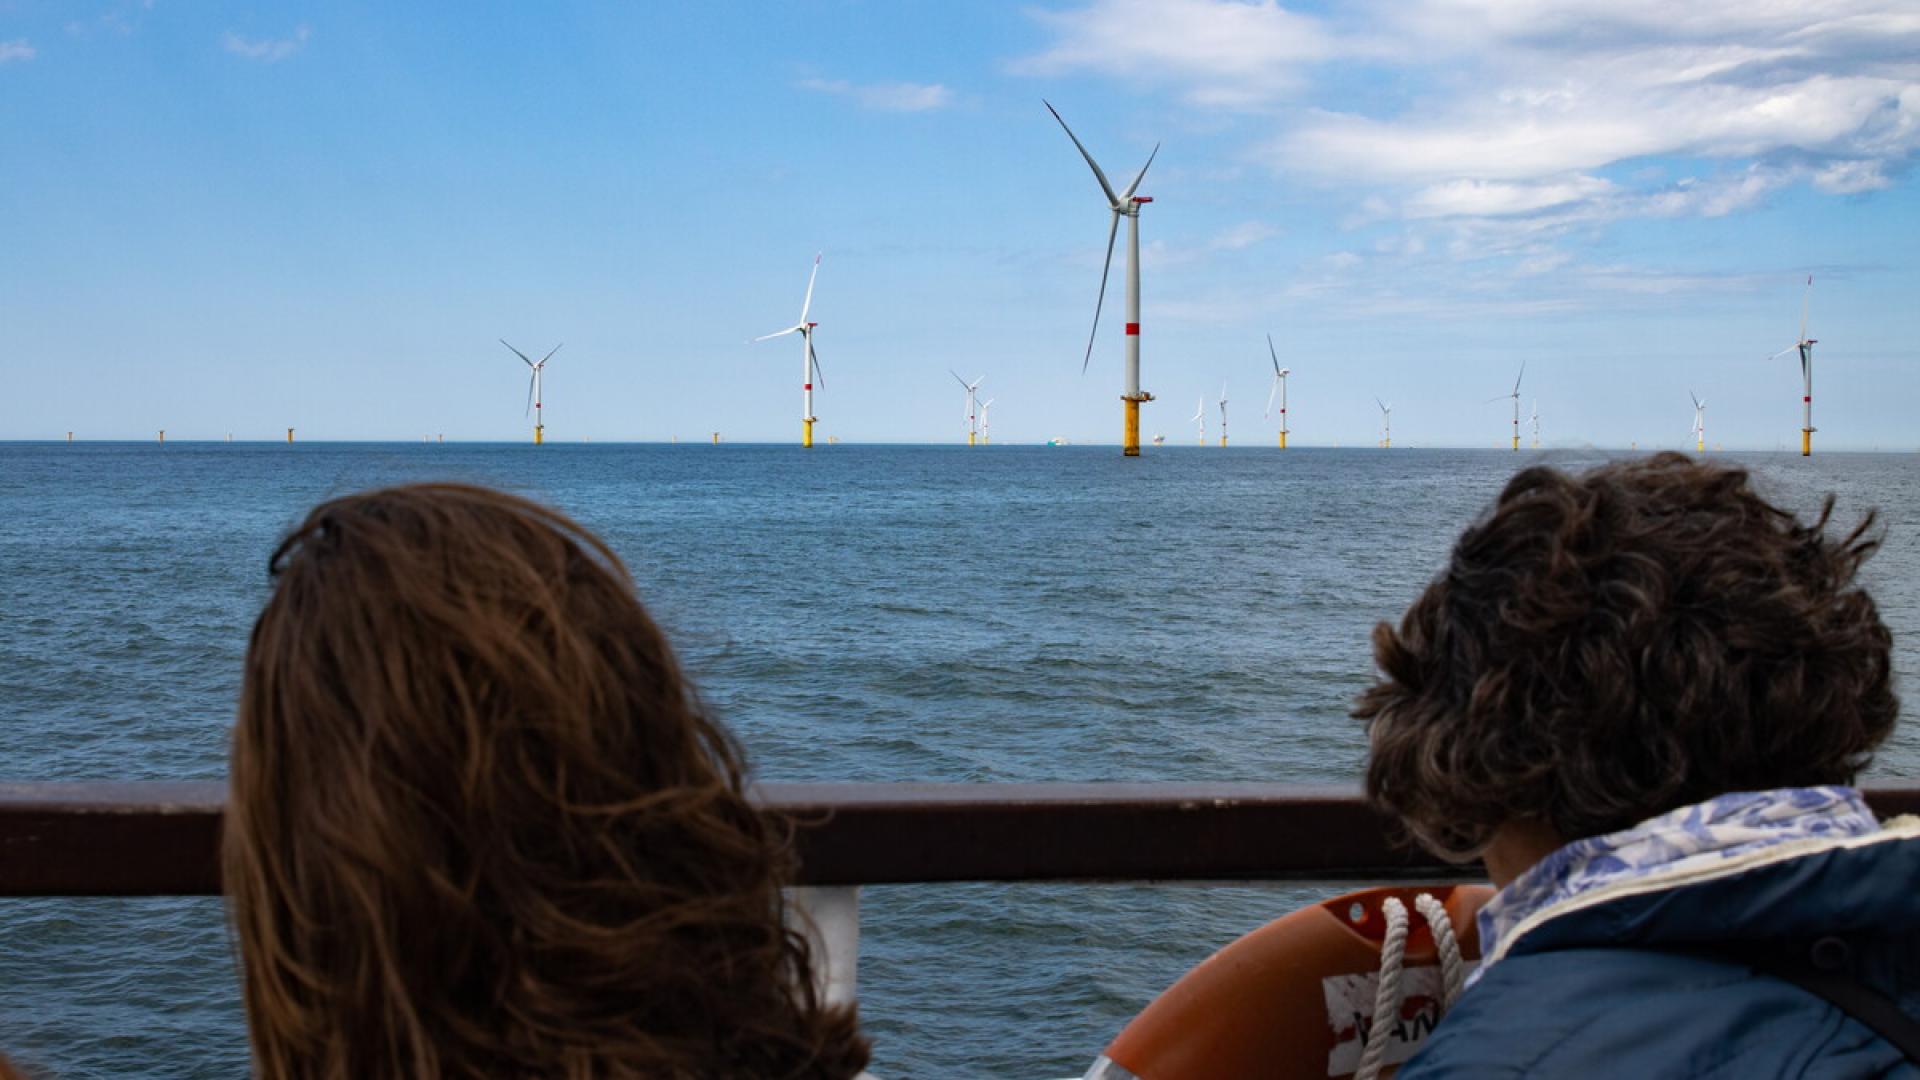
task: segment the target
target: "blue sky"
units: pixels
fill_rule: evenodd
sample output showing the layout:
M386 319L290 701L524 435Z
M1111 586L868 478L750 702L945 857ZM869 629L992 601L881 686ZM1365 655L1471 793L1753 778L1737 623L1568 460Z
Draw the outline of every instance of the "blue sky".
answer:
M1496 446L1509 430L1502 394L1523 361L1548 445L1681 445L1692 422L1689 389L1708 399L1708 441L1741 448L1793 443L1799 426L1797 364L1762 358L1795 340L1803 279L1813 273L1817 447L1919 448L1920 252L1920 16L1903 0L1809 3L1433 0L1286 5L1215 0L982 3L407 5L0 0L0 371L8 391L0 438L278 437L291 424L307 439L525 439L525 369L495 338L537 354L565 341L546 378L548 436L554 440L797 439L801 364L795 339L745 344L793 322L816 251L820 433L856 442L963 439L963 398L947 369L985 376L996 442L1117 442L1121 367L1119 263L1089 374L1080 373L1108 218L1095 181L1040 103L1051 99L1111 175L1129 175L1162 143L1145 183L1143 339L1144 430L1191 442L1195 401L1228 386L1234 441L1269 443L1267 333L1283 348L1296 444L1369 445L1378 435L1377 396L1392 401L1395 445Z

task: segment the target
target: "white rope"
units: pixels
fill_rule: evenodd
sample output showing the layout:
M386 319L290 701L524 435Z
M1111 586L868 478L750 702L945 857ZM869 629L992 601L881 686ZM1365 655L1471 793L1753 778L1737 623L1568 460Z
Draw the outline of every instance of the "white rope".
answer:
M1386 922L1373 1014L1354 1080L1377 1080L1384 1066L1384 1056L1399 1021L1404 999L1402 982L1409 917L1404 904L1396 897L1386 897L1380 906ZM1443 904L1429 894L1419 893L1413 903L1432 931L1440 964L1442 986L1438 1012L1443 1016L1453 1005L1464 988L1465 965L1450 917Z
M1434 938L1441 969L1442 980L1441 1015L1452 1008L1463 989L1466 974L1465 966L1450 917L1443 904L1429 894L1421 893L1415 897L1415 907L1426 920Z
M1377 1080L1384 1064L1384 1055L1398 1021L1403 1000L1401 980L1409 919L1405 906L1398 898L1388 897L1381 903L1387 926L1381 952L1381 961L1373 1013L1360 1061L1354 1075L1356 1080Z

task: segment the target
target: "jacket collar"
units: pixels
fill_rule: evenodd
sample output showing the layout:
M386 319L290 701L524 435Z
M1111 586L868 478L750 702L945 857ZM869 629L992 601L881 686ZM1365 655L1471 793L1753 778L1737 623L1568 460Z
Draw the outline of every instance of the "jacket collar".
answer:
M1557 920L1631 898L1706 886L1713 881L1775 868L1774 873L1791 872L1791 863L1833 849L1920 837L1920 821L1893 823L1882 830L1855 789L1834 786L1731 794L1663 814L1621 832L1583 839L1560 848L1500 891L1479 914L1483 971L1512 951L1535 951L1516 947L1523 938L1538 938L1540 929ZM1703 929L1689 924L1697 913L1688 903L1658 905L1663 914L1638 926L1636 932L1680 941L1700 936ZM1707 919L1719 936L1728 936L1737 915L1761 901L1751 896L1733 912L1722 911ZM1564 925L1548 937L1565 942L1580 935L1577 928ZM1591 943L1611 943L1623 928L1615 927ZM1913 903L1903 895L1877 898L1886 903ZM1914 858L1920 861L1920 845L1912 845Z

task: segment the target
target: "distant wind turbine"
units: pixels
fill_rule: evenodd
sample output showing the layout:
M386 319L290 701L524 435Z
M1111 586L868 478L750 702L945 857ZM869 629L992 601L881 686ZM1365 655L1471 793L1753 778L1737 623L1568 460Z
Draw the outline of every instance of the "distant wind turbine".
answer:
M968 446L976 445L979 432L977 398L977 389L984 380L984 375L969 383L950 368L950 373L962 385L966 392L967 402Z
M1525 362L1524 359L1512 391L1508 394L1489 399L1489 402L1503 400L1511 398L1513 411L1512 418L1512 436L1511 449L1517 452L1520 448L1521 437L1520 432L1520 398L1519 389L1524 376Z
M1812 375L1811 371L1813 347L1818 341L1807 337L1808 318L1810 306L1810 295L1813 277L1809 274L1803 296L1803 308L1801 328L1798 342L1774 354L1768 360L1776 359L1797 348L1803 373L1803 407L1802 456L1811 456L1811 435L1816 430L1812 424L1811 405Z
M1228 445L1227 422L1227 385L1224 380L1219 401L1221 420L1220 447L1224 448Z
M813 428L816 418L813 413L813 393L816 381L824 390L824 377L817 360L812 339L813 331L818 324L808 320L811 298L822 255L816 254L798 323L791 327L752 339L749 344L797 333L803 337L803 387L802 446L808 448L813 446Z
M1280 428L1278 436L1278 446L1283 450L1287 448L1288 430L1286 380L1291 371L1279 365L1270 333L1267 337L1274 374L1269 400L1264 416L1270 415L1277 394L1280 407Z
M1691 433L1696 440L1696 452L1704 452L1704 416L1707 404L1690 390L1690 396L1693 400L1694 410L1693 428Z
M541 445L544 440L544 427L542 417L542 397L541 390L542 378L545 365L562 345L557 345L537 363L531 360L527 355L500 338L501 344L508 348L523 360L531 370L528 397L528 411L535 417L534 438L534 445Z
M995 400L991 398L980 404L981 432L981 443L989 446L991 442L990 431L990 409Z
M1390 418L1392 405L1376 398L1376 402L1382 413L1382 433L1381 448L1391 449Z
M1188 422L1198 422L1198 445L1202 447L1206 446L1205 421L1205 401L1203 394L1198 400L1195 416Z
M1139 336L1140 332L1139 219L1140 207L1153 199L1134 195L1160 147L1156 144L1146 163L1124 191L1116 195L1104 173L1051 104L1043 101L1090 166L1106 197L1112 216L1100 290L1086 354L1083 360L1083 375L1088 368L1101 311L1120 219L1126 217L1130 226L1126 276L1125 377L1123 399L1123 455L1138 456L1140 452L1139 423L1139 405L1154 398L1140 390L1139 361Z
M1540 446L1540 419L1537 398L1533 404L1531 419L1532 433L1532 447L1537 450Z

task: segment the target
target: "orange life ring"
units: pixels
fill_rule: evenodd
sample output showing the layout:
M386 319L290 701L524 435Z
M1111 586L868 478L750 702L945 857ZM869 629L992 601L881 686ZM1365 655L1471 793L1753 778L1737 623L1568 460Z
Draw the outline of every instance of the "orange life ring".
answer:
M1228 1077L1340 1077L1355 1073L1370 1024L1388 918L1382 904L1390 897L1398 899L1407 913L1401 1008L1384 1061L1394 1065L1412 1055L1442 1012L1438 948L1426 919L1416 912L1416 898L1424 893L1443 906L1464 963L1480 958L1475 915L1493 893L1485 886L1379 887L1343 896L1293 912L1246 935L1210 956L1166 990L1127 1025L1086 1075L1086 1080L1209 1080Z

